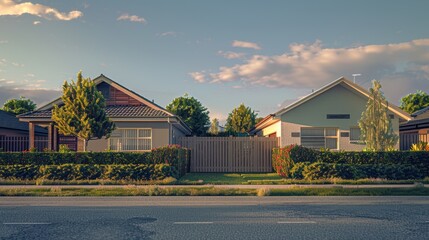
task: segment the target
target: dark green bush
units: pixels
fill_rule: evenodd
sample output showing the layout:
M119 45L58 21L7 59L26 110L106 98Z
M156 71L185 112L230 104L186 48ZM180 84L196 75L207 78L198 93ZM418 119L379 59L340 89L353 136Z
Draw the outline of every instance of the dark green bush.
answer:
M177 176L183 176L188 171L190 154L189 150L176 145L168 146L154 149L150 152L139 153L121 152L65 152L61 153L55 152L32 152L6 153L0 152L0 165L53 165L76 164L88 164L92 165L109 164L162 164L168 164L177 169Z
M316 162L304 167L302 174L306 180L326 179L333 178L349 179L372 178L379 178L391 180L421 179L425 177L423 173L415 166L407 164L368 164L358 165L344 164L330 163Z
M0 165L9 165L20 164L24 165L28 164L41 165L50 165L73 164L153 164L150 152L139 153L109 152L68 152L64 153L52 152L18 152L12 153L8 152L6 153L0 153Z
M168 164L172 166L175 166L178 171L179 175L181 176L185 175L188 170L190 157L190 153L188 149L182 148L178 145L170 145L153 149L152 148L151 155L151 159L154 164Z
M65 164L61 165L0 165L0 178L7 179L11 179L32 180L40 178L54 180L92 180L96 179L119 180L160 180L169 177L178 177L178 173L175 168L167 164L137 164L109 165L70 164Z
M308 162L299 162L294 164L290 171L290 177L294 179L303 179L304 177L303 173L305 168L312 163Z
M379 166L390 165L396 165L409 166L403 169L410 176L414 175L419 176L421 175L425 176L429 176L429 152L425 151L402 151L380 152L342 152L322 151L318 151L299 146L295 146L290 151L290 159L289 161L294 163L307 162L313 163L317 162L333 164L343 164L337 166L336 172L340 171L341 166L346 165L356 166L356 169L364 168L358 166L365 165L375 165ZM370 176L376 175L377 176L382 176L381 172L385 172L392 179L397 178L393 176L398 175L398 178L407 179L406 176L401 175L400 171L392 170L390 174L388 174L390 167L386 166L387 167L376 167L385 169L377 172L373 167L363 172L371 173ZM350 173L350 177L356 175L355 177L360 177L355 173ZM411 171L416 168L418 171L415 175ZM282 152L276 149L272 152ZM291 148L289 146L280 149ZM336 175L348 175L339 173ZM273 153L273 162L275 156ZM331 175L333 174L325 173Z
M308 148L298 145L294 145L294 146L291 150L291 151L290 155L294 162L313 162L317 161L317 160L319 153L318 151Z

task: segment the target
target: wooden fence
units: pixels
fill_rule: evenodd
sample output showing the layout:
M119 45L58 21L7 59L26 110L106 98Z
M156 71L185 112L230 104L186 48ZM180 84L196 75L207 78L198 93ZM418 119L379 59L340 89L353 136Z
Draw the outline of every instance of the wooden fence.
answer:
M272 149L279 146L279 138L251 137L181 137L178 142L182 146L191 149L190 172L272 172L272 163L271 161Z
M401 133L400 136L400 150L410 150L412 144L415 144L419 142L428 142L428 134L409 133Z

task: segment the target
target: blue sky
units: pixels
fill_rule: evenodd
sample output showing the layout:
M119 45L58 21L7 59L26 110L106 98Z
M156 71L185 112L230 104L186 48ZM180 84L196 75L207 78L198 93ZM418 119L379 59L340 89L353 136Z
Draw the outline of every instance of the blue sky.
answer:
M23 95L31 98L40 104L58 96L63 81L73 79L80 69L85 76L93 78L101 73L163 106L167 105L174 98L187 93L199 99L211 112L211 116L224 120L232 109L243 102L263 116L276 111L282 106L342 76L352 79L352 73L361 73L356 82L368 88L372 79L381 80L385 94L392 103L398 104L400 97L420 89L429 92L429 16L427 12L429 1L208 1L191 0L175 1L22 1L0 0L0 103L8 98Z

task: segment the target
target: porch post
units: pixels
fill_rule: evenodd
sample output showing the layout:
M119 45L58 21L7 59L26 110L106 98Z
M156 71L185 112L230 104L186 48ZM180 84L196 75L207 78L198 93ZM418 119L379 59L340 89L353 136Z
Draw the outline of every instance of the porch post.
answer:
M53 124L49 124L48 127L48 147L47 145L48 150L53 150Z
M29 149L34 148L35 146L35 124L33 122L29 122Z
M53 134L53 149L54 151L58 151L59 143L59 138L58 129L53 125L52 124Z

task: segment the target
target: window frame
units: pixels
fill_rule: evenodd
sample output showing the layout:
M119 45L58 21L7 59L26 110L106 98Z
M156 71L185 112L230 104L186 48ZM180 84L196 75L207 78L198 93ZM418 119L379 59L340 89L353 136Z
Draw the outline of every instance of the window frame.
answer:
M339 145L339 128L335 127L301 127L300 130L300 137L301 145L305 147L309 147L302 144L303 141L301 140L304 138L321 138L323 137L324 141L324 148L327 148L327 139L336 139L336 145L337 145L335 149L329 148L331 150L339 150L340 146ZM316 135L312 136L303 136L302 131L304 129L323 129L323 136L317 136ZM332 129L336 131L336 135L334 136L328 136L327 133L328 130L332 130ZM316 149L318 148L314 148L312 149Z
M361 139L361 134L362 134L359 126L352 126L351 128L350 126L349 132L350 130L349 138L349 142L352 143L357 143L361 144L365 142ZM359 135L359 139L352 139L352 129L359 129L360 134Z
M137 134L137 137L133 138L115 137L112 138L114 139L133 139L137 141L137 146L139 146L138 142L139 140L148 139L150 140L150 148L146 150L123 150L122 147L122 142L120 148L119 146L117 150L113 150L111 151L122 152L149 152L152 150L153 146L153 129L151 128L134 128L130 127L128 128L117 128L113 131L120 130L136 130ZM141 137L139 136L140 130L150 130L150 137ZM112 137L111 136L108 140L108 149L112 150L111 149L112 143L111 145Z

